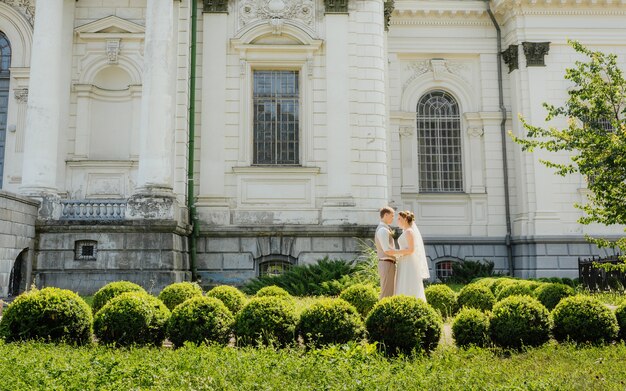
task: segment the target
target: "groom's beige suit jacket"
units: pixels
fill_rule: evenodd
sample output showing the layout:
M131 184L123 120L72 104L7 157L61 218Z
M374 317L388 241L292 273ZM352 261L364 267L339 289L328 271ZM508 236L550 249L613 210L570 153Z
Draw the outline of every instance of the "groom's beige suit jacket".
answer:
M393 295L395 291L395 285L396 269L395 260L393 256L386 255L384 252L395 248L394 240L390 232L390 227L382 222L380 222L376 230L375 237L375 243L379 261L378 264L378 269L381 282L381 288L380 299Z

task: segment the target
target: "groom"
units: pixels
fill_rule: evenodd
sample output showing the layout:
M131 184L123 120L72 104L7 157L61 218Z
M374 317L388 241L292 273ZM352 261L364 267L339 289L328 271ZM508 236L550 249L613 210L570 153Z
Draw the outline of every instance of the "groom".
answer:
M393 221L395 213L391 207L387 206L380 210L380 222L376 230L375 237L375 242L378 258L378 269L381 285L381 290L379 299L393 295L395 290L396 262L394 257L385 254L386 252L395 248L394 240L389 226Z

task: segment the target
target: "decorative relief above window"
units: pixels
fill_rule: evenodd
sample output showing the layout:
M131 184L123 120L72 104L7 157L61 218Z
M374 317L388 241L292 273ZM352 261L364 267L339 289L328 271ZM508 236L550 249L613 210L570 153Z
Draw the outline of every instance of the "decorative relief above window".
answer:
M404 90L413 81L422 75L432 71L433 80L440 81L447 75L454 75L460 77L465 81L469 81L471 71L467 65L461 62L438 58L432 58L434 59L418 61L408 64L406 70L409 75L403 86Z
M0 0L0 3L4 3L15 8L25 17L32 26L34 26L35 12L35 3L34 5L35 0Z
M313 27L315 11L315 3L311 0L243 0L240 7L239 22L241 28L255 21L260 20L286 19L298 21L309 27Z
M203 7L203 12L210 13L224 13L228 12L228 0L204 0Z

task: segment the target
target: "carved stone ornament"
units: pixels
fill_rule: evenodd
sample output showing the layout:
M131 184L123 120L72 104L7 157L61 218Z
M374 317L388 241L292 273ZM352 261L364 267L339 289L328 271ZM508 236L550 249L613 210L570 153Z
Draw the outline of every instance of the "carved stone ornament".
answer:
M348 13L348 0L324 0L325 12L326 13Z
M118 62L118 58L120 51L120 39L112 39L106 41L106 54L108 59L108 63L111 64L117 64Z
M445 59L435 58L435 59L413 62L407 66L407 70L410 74L410 75L403 85L403 90L414 80L420 76L428 72L432 72L434 80L438 81L445 77L445 74L452 74L460 77L467 81L467 79L464 74L467 70L467 66L463 63L451 61Z
M391 16L395 7L394 2L394 0L386 0L384 4L384 23L385 31L388 31L389 29L390 22Z
M548 55L550 42L523 42L523 47L526 58L527 66L545 66L545 56Z
M243 0L239 9L239 18L240 28L253 22L259 20L269 20L272 26L276 25L275 21L283 19L295 20L299 21L308 26L312 26L314 21L315 9L315 3L311 0Z
M27 103L28 97L28 91L30 91L26 88L19 88L21 89L16 89L14 90L14 94L15 100L19 103L23 104Z
M399 128L399 134L404 137L409 137L413 136L415 131L414 127L410 126L403 126Z
M483 136L484 132L484 128L470 127L467 132L469 136L474 137L479 137Z
M35 12L35 0L0 0L0 3L4 3L15 8L27 19L31 26L34 26Z
M228 11L228 0L202 0L204 1L203 6L203 12L208 13L227 13Z
M515 70L519 69L518 52L518 45L511 45L501 53L504 61L509 67L509 73Z

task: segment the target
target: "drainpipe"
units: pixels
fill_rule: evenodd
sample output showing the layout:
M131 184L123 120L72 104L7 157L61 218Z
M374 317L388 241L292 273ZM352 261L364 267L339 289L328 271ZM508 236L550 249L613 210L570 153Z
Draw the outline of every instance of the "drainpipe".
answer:
M487 11L492 22L496 30L497 36L497 71L498 77L499 105L502 117L500 125L501 133L501 144L503 163L503 179L505 204L506 228L505 245L506 243L509 275L514 276L514 266L512 250L511 235L512 231L511 226L510 196L509 191L508 160L506 145L507 136L506 129L507 111L504 102L503 83L501 30L491 9L491 4L490 0L485 0L487 4Z
M196 245L199 234L199 225L196 207L195 192L194 170L195 146L195 109L196 87L197 27L197 0L191 0L191 13L190 60L189 105L188 161L187 182L187 202L189 213L189 221L192 227L192 230L188 238L190 267L193 281L198 280L197 271L197 249Z

